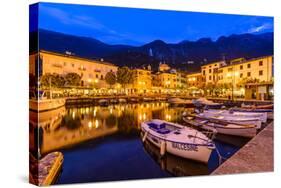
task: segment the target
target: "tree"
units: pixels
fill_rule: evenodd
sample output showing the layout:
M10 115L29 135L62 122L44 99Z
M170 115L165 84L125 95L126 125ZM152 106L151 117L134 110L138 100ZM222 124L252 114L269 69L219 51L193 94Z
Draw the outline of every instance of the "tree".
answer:
M55 87L59 88L64 86L65 82L64 77L61 75L55 73L51 74L52 73L48 73L41 76L40 81L40 85L41 87L45 87L49 88L51 87Z
M66 87L67 86L79 86L81 82L81 76L79 74L75 73L67 73L64 77Z
M30 73L29 74L29 87L31 88L35 88L37 85L37 77L34 75Z
M105 79L106 83L110 85L111 88L114 84L116 84L117 79L115 73L111 71L109 72L105 75Z
M127 67L120 67L122 68L118 68L117 75L117 82L122 85L122 86L124 89L126 85L132 83L133 81L133 74L131 70Z

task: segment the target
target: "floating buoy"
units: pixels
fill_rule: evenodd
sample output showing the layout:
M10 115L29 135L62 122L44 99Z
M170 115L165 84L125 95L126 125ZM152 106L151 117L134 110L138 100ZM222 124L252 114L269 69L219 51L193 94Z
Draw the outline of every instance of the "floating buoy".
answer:
M148 132L145 132L143 138L142 137L142 142L145 142Z
M160 150L160 154L162 157L165 153L166 151L166 142L164 141L161 142Z

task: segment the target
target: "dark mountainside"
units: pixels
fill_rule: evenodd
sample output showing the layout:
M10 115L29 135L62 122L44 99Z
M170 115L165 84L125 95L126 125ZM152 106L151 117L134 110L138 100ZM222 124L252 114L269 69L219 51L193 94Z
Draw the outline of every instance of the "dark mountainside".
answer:
M80 57L95 59L103 58L103 59L119 66L139 67L150 64L154 70L158 67L160 61L164 62L175 68L179 68L190 72L199 70L201 65L215 61L221 60L224 58L228 60L241 57L245 57L246 59L269 55L273 55L273 33L232 35L227 37L221 37L217 40L213 41L209 38L203 38L196 41L188 41L186 40L176 44L170 44L160 40L156 40L142 46L137 47L125 45L110 45L95 39L91 38L75 36L44 30L39 30L39 49L44 50L61 53L65 53L65 51L69 51ZM30 33L30 51L34 51L32 42L37 33Z

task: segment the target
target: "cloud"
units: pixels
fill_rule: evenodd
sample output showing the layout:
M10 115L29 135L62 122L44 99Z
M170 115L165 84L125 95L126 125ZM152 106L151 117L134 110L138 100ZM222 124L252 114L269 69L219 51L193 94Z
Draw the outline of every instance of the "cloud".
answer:
M95 38L96 38L105 42L109 42L114 44L118 44L128 40L132 40L133 44L139 44L140 42L131 39L133 39L134 37L129 33L122 33L118 32L115 30L108 27L101 23L93 17L85 15L70 13L66 11L64 11L58 8L54 7L44 6L44 5L40 7L40 14L44 16L45 17L53 18L54 19L61 24L75 28L76 27L80 27L84 28L94 35L90 35Z
M265 23L259 26L253 27L248 30L248 33L258 33L263 31L272 29L273 28L272 24L268 23Z
M55 19L61 23L62 24L66 25L70 25L84 27L91 29L102 30L106 30L107 28L102 24L93 18L85 15L77 15L69 13L58 8L51 7L45 6L41 6L40 11L42 13L49 17L51 17Z

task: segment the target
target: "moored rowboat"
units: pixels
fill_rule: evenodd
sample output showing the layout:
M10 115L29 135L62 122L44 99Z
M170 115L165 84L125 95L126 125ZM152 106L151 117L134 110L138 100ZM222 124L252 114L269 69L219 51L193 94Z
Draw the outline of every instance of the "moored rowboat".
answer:
M223 107L223 104L219 103L216 103L212 101L205 98L200 98L196 99L193 99L192 101L195 106L200 108L203 107L210 109L219 109Z
M264 123L268 122L267 121L267 113L263 113L249 112L241 112L229 110L222 110L208 109L210 110L205 110L204 113L205 114L226 116L234 118L257 118Z
M223 134L236 136L247 137L251 138L255 136L257 134L257 130L255 126L256 125L242 125L230 123L223 124L221 123L212 122L205 119L196 118L192 119L187 119L189 118L185 117L182 119L187 123L193 126L199 127L205 130L211 131L217 133Z
M220 122L231 123L243 125L255 125L257 129L260 129L262 124L262 122L259 117L253 117L239 116L225 115L217 114L207 113L203 112L193 116L200 118L205 118L211 120L215 120Z
M160 120L155 119L149 122L145 122L141 124L142 136L142 141L147 140L159 148L162 156L166 152L185 158L195 160L200 162L207 163L209 159L210 155L212 151L215 147L214 143L205 135L197 130L189 127L185 127L181 125Z

